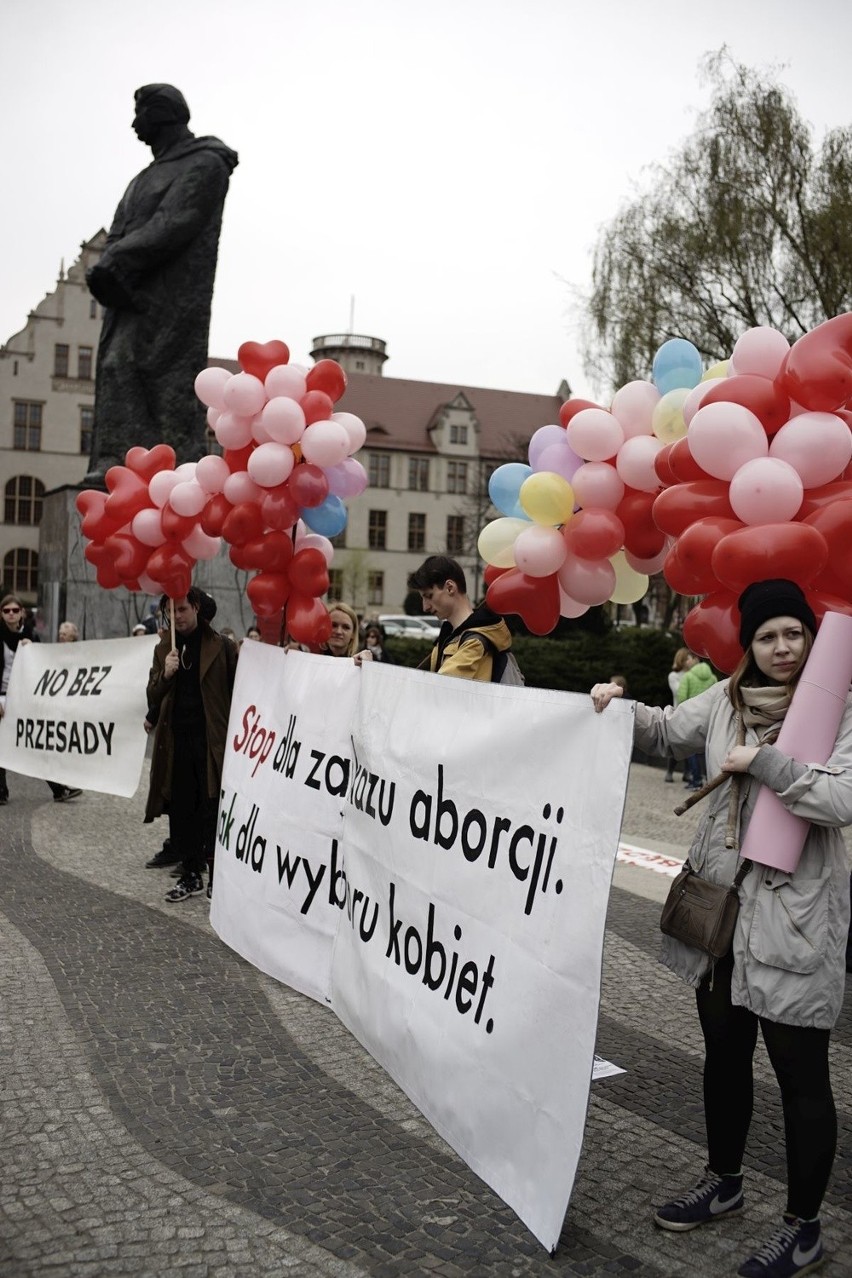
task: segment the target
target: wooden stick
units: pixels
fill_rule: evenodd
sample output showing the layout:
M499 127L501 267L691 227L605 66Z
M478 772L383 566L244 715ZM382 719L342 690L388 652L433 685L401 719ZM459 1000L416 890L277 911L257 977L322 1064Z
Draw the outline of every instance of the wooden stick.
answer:
M172 651L176 650L175 618L174 607L174 601L170 599L169 601L170 621L170 627Z
M721 773L710 781L708 781L699 789L690 794L688 798L680 805L674 809L674 814L679 816L683 814L722 784L730 775L729 773Z

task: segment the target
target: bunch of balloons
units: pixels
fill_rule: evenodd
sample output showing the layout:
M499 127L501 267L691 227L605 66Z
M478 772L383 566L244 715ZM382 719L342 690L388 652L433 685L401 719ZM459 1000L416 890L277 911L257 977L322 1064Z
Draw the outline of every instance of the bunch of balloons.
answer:
M649 574L662 570L670 586L682 594L704 597L685 620L684 641L729 672L739 659L737 598L747 584L768 577L787 577L802 585L818 618L828 609L852 613L852 561L846 553L852 531L852 314L826 321L791 347L783 335L765 326L749 330L738 339L731 358L704 371L699 351L683 338L666 341L654 357L651 381L632 381L618 390L608 410L583 400L563 404L559 426L544 426L531 440L528 465L501 466L492 477L489 495L503 516L482 529L478 546L487 563L488 601L497 611L518 612L534 633L547 633L562 616L576 616L596 602L635 602L646 592Z
M333 411L347 384L344 372L334 360L322 360L309 369L289 364L289 350L282 341L246 342L238 350L239 374L219 367L204 368L196 377L195 392L207 408L208 422L224 452L175 468L175 452L163 444L152 450L130 449L123 467L114 467L105 475L109 495L87 490L77 498L85 536L91 539L84 554L97 568L98 583L110 589L120 585L176 597L186 593L196 560L216 556L224 539L235 567L255 572L246 590L253 609L269 635L284 625L296 641L317 645L329 636L328 614L318 598L328 590L333 537L344 529L348 516L342 499L362 493L368 481L362 466L353 456L367 437L363 422L352 414Z

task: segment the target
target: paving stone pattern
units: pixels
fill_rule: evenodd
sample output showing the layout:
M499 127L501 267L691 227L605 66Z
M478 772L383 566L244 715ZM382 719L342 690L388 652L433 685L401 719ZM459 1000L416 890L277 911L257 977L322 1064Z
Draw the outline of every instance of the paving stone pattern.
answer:
M220 943L208 924L206 896L173 907L163 900L172 879L143 865L163 837L163 826L142 826L143 790L131 802L91 793L68 805L45 802L44 783L11 775L12 798L0 819L0 1274L74 1276L415 1275L638 1274L663 1278L727 1275L774 1227L784 1199L783 1128L774 1079L761 1047L756 1064L756 1107L748 1154L748 1211L697 1234L673 1235L652 1227L652 1206L694 1179L703 1162L700 1037L691 993L656 964L658 903L615 886L610 901L598 1049L628 1072L593 1085L583 1156L559 1247L551 1259L505 1205L471 1173L329 1011L260 974ZM852 1274L852 1019L848 1002L831 1047L842 1135L825 1211L829 1278ZM686 843L697 816L671 818L672 791L657 770L633 765L624 837L652 848L654 832L669 846Z

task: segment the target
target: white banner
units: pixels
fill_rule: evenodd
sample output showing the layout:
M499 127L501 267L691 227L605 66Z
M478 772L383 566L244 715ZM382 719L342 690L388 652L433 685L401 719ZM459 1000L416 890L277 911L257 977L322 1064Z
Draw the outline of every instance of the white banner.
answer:
M241 657L223 785L212 921L222 938L262 969L327 1002L472 1168L501 1195L549 1250L558 1240L580 1154L593 1065L605 916L632 746L632 704L615 702L606 715L594 715L589 697L449 679L386 665L355 669L350 662L275 652L257 645ZM330 990L328 954L335 931ZM263 725L254 717L263 702Z
M147 711L146 688L157 636L66 643L18 645L6 698L4 718L0 719L0 767L70 786L127 797L136 793L147 743L142 725Z

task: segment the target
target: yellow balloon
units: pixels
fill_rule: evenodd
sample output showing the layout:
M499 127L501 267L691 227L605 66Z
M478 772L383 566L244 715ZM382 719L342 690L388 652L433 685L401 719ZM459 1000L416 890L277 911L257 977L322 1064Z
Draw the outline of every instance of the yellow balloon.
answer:
M572 515L575 499L572 487L564 477L554 472L547 472L532 473L521 485L519 496L520 505L535 523L546 526L556 527L568 521Z
M701 380L703 382L727 377L728 373L728 360L722 360L710 366L703 374Z
M654 408L651 421L654 435L664 444L670 444L687 435L687 427L683 415L683 406L690 392L690 388L676 388L663 395Z
M490 565L503 568L509 568L515 566L514 543L519 533L531 526L528 520L506 517L502 517L488 523L481 531L478 538L478 550L483 560Z
M647 593L649 582L648 576L635 571L626 560L623 550L619 550L610 560L616 575L615 586L610 596L612 602L625 605L637 602Z

